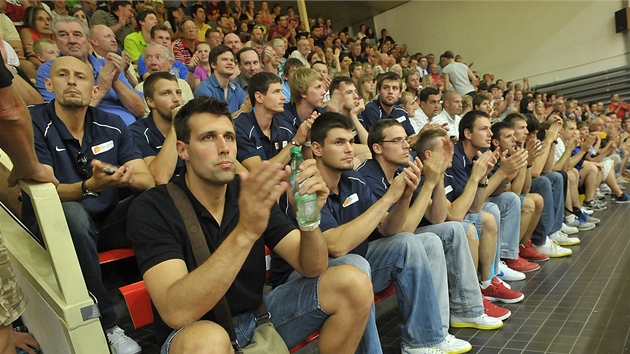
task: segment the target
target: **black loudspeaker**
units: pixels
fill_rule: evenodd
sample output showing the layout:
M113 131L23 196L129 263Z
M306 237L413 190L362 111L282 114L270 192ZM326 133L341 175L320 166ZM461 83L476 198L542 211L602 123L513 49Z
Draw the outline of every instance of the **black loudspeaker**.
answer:
M630 7L629 7L622 9L615 12L615 21L616 33L619 33L625 31L629 29L628 25L630 22Z

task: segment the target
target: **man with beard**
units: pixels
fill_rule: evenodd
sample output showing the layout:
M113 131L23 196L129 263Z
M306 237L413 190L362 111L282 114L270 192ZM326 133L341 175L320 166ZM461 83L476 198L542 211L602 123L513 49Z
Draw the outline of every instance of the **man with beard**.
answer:
M401 79L396 73L390 72L386 72L378 77L377 82L377 86L378 98L366 104L365 109L359 116L359 120L368 132L372 125L381 119L388 118L393 118L403 125L409 137L415 134L414 129L405 110L397 104L401 91Z
M419 93L420 87L421 89L420 82L420 75L418 69L411 68L408 73L406 79L406 87L407 85L406 91L410 92L413 96L413 98L419 105L419 98L418 100Z
M153 177L156 185L164 184L176 177L183 166L183 161L177 157L176 138L172 122L174 116L183 102L182 91L175 76L167 72L159 71L151 74L145 81L143 89L145 96L146 102L151 111L147 117L133 123L129 128L136 144L141 152L149 171Z
M253 111L239 114L234 120L238 148L237 159L247 170L251 171L257 168L263 160L268 160L286 165L290 160L290 147L304 145L310 133L310 127L314 119L310 118L300 126L294 135L292 128L285 126L286 122L279 119L275 114L284 112L284 96L282 92L281 79L273 73L262 72L253 76L250 81L249 92L249 97L254 107ZM249 51L255 56L255 52Z
M239 51L235 55L236 59L240 72L240 73L233 81L241 87L243 91L247 91L250 79L256 74L262 71L258 53L254 49L249 47L245 47Z
M296 346L320 326L319 353L355 353L368 318L373 297L368 276L358 269L345 265L329 268L326 243L319 227L303 227L299 231L283 214L275 202L287 189L288 168L278 163L265 162L253 171L236 176L236 133L226 105L214 98L198 97L182 108L174 118L178 154L186 163L186 173L168 186L177 188L185 195L182 200L191 204L208 247L213 250L211 255L199 265L195 260L185 224L166 186L158 186L139 197L129 212L129 235L137 252L139 265L157 312L155 327L156 335L164 353L233 352L226 331L215 324L217 319L213 310L220 299L226 297L237 333L234 342L243 347L249 346L257 321L254 311L262 303L265 278L265 246L284 259L298 272L292 279L268 292L264 298L271 322L289 347ZM304 182L301 193L316 193L320 209L324 204L329 193L313 161L303 162L298 182Z
M60 183L57 188L72 239L88 290L96 297L101 317L101 322L114 353L139 353L142 349L117 326L118 320L112 301L101 279L98 251L131 246L126 237L126 216L129 205L135 196L119 201L120 189L129 189L133 192L139 192L154 186L154 182L124 122L115 116L90 106L91 100L98 94L99 88L94 85L92 70L86 63L72 56L65 56L56 59L50 68L50 77L45 80L46 88L56 97L50 103L31 107L36 149L39 161L55 174ZM23 222L37 235L41 234L29 198L25 195L23 207Z

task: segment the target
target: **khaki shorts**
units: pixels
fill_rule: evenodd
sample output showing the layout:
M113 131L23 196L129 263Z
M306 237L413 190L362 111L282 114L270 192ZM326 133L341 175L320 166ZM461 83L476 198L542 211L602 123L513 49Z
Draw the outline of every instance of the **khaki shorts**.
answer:
M23 312L26 306L26 302L21 289L18 284L12 267L9 261L7 248L6 249L2 235L0 233L0 328L9 325L19 317Z

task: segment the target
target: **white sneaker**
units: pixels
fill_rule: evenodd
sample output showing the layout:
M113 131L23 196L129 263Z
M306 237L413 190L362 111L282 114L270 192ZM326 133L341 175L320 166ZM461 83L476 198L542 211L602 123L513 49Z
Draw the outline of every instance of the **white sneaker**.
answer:
M508 267L504 261L500 261L499 266L499 272L497 275L498 278L505 281L517 281L525 279L525 274L521 272L517 271L514 270Z
M604 194L612 194L612 192L609 186L603 183L602 183L599 188L599 191Z
M560 246L549 238L547 238L545 244L541 245L536 245L532 244L532 247L540 253L545 254L551 258L555 258L564 257L568 256L572 254L572 250L565 248Z
M598 190L596 190L594 197L594 199L601 200L605 199L605 194L601 192Z
M578 230L583 231L587 231L593 229L596 225L593 223L580 221L575 215L570 215L565 217L565 222L568 226L572 226L578 228Z
M448 333L444 340L436 345L437 348L447 353L465 353L472 350L472 345L468 342L464 340L459 339L454 336Z
M141 352L142 348L133 339L129 337L125 334L124 330L117 326L107 331L106 332L107 339L111 350L113 354L136 354Z
M497 329L503 326L503 321L497 318L491 317L485 314L475 317L470 318L468 317L460 317L451 313L450 318L450 326L454 328L473 328L483 330L490 330Z
M563 246L569 246L576 245L580 243L580 239L576 237L570 237L566 234L559 230L549 235L549 239L550 239L558 244L558 245Z
M581 208L582 213L588 216L590 216L595 212L592 210L588 210L584 208Z
M403 354L446 354L446 352L445 352L440 349L436 347L420 348L408 348L403 345L401 352Z
M563 223L562 226L561 231L569 235L575 234L579 232L579 231L576 227L570 226L565 223Z

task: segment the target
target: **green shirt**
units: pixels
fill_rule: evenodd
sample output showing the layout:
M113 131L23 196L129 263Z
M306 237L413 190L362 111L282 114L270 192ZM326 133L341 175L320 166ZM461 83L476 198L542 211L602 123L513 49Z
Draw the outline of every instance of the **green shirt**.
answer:
M125 38L124 43L124 49L130 56L132 62L136 62L141 55L143 54L147 46L147 44L143 37L141 32L135 32L130 34Z

